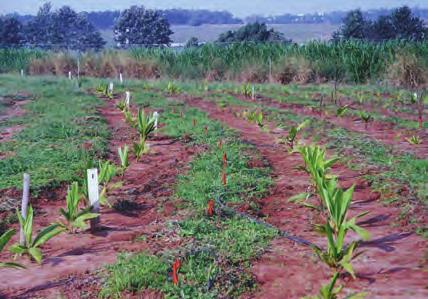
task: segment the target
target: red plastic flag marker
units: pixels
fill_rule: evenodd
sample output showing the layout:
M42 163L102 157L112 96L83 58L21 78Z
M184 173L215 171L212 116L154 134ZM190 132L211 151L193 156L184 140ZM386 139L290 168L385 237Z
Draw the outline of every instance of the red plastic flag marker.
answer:
M223 141L220 139L218 143L218 148L221 149L222 149Z
M178 259L176 259L173 265L173 281L174 285L177 285L179 281L178 278L178 272L181 265L180 260Z
M215 205L214 199L213 201L212 199L208 201L208 205L207 212L208 216L211 217L214 215L214 203Z

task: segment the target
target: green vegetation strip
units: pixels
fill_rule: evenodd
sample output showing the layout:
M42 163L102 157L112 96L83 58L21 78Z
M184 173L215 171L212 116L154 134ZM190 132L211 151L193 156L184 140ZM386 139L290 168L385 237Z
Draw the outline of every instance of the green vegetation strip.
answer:
M74 83L67 80L59 80L52 78L28 78L24 79L11 76L0 76L0 83L2 96L8 95L11 90L27 92L35 98L24 107L26 114L18 118L12 118L1 126L5 127L16 125L23 125L23 130L18 133L9 141L0 143L0 151L7 156L0 160L0 189L16 188L20 190L22 183L22 174L27 171L31 176L31 190L36 193L47 187L57 187L62 183L77 179L83 172L89 160L105 155L107 148L107 139L109 135L105 121L99 116L96 110L103 103L99 99L79 91Z
M288 110L269 107L265 106L261 103L250 103L225 95L212 94L204 98L217 102L220 107L226 107L230 105L237 105L262 110L266 120L273 122L287 130L291 126L296 126L307 119L311 121L310 126L303 130L302 137L309 138L314 142L322 142L331 150L335 151L339 156L352 157L347 159L342 159L350 168L362 171L375 168L377 173L365 176L372 184L372 188L379 191L387 202L399 201L404 215L409 211L412 202L417 201L421 203L426 207L428 203L428 189L427 185L428 177L428 160L418 158L410 154L394 154L391 148L367 137L362 134L349 131L345 129L336 127L331 124L314 117L299 115ZM410 220L416 223L418 233L426 236L428 229L424 223L420 223L411 215Z
M168 298L186 297L191 298L205 298L234 297L254 287L254 281L249 271L250 261L263 251L270 241L277 235L276 231L237 216L216 215L212 217L207 216L206 211L209 200L221 195L225 203L240 204L247 202L252 208L257 209L254 199L259 198L266 194L271 183L268 167L253 168L249 166L249 158L257 155L254 148L241 142L231 130L225 128L219 123L208 118L206 114L196 109L188 108L178 103L168 101L151 92L133 93L133 98L138 104L155 109L162 109L161 120L166 125L162 132L170 137L191 139L189 146L199 145L207 148L191 162L189 171L179 177L176 186L175 198L184 200L184 207L190 215L187 219L178 223L179 234L185 241L183 247L164 251L156 255L145 252L134 255L122 254L117 263L108 267L107 279L101 295L107 297L113 296L120 297L121 293L127 291L136 292L148 289L160 291ZM181 258L178 286L172 283L170 272L175 258ZM222 183L221 178L223 166L222 158L224 151L228 158L227 177L228 181L226 188ZM224 142L221 150L217 145L220 139ZM138 88L132 85L128 87L135 90Z

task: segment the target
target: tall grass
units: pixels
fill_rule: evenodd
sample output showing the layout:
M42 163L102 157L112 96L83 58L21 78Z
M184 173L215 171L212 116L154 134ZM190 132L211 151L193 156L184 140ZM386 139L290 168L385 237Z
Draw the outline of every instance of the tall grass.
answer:
M39 50L27 49L3 48L5 49L0 49L0 71L1 73L17 71L19 72L22 69L27 69L32 59L39 58L43 57L45 55L43 51Z
M315 41L303 45L274 43L244 43L222 44L207 44L202 46L182 49L164 48L132 48L127 51L108 50L100 54L83 54L86 62L81 66L84 74L86 66L96 65L100 67L86 71L86 73L95 76L115 75L119 69L129 73L129 77L156 77L161 76L170 78L189 79L261 81L267 81L275 77L276 73L280 72L280 77L290 69L296 70L295 61L305 61L305 67L300 69L305 72L305 77L315 80L332 80L359 83L382 80L387 72L387 67L394 62L397 53L416 53L421 60L428 60L428 43L412 43L396 41L392 41L381 43L373 43L353 40L335 43ZM1 62L8 64L8 68L2 68L1 72L17 70L24 65L31 64L36 55L29 50L16 50L19 63L14 63L15 59L7 56L7 50L0 53ZM59 55L46 54L49 58L53 59ZM130 69L135 64L139 65L138 69ZM301 78L295 73L292 77Z

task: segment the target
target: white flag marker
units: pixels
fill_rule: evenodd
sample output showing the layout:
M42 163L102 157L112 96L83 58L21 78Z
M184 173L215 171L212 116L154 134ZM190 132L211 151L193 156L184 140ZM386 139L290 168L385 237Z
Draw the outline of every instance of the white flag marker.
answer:
M89 200L91 207L91 211L94 213L99 213L100 209L99 196L98 172L98 169L95 168L93 169L88 169L87 171L88 193ZM97 218L91 219L90 224L91 222L91 230L94 231L99 223L100 219L98 216Z
M126 91L125 96L126 94L125 103L126 106L129 110L130 104L131 95L129 91Z

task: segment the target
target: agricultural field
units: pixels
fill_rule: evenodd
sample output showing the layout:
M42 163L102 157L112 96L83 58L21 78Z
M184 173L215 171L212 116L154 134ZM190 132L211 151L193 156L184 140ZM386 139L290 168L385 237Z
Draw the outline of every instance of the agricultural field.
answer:
M331 38L333 32L337 30L339 26L334 24L323 23L321 24L270 24L269 27L274 29L279 32L283 33L286 37L293 40L294 42L299 43L307 42L313 40L327 40ZM239 24L203 24L199 26L181 25L172 25L170 29L174 32L171 37L174 43L186 43L191 37L197 37L200 42L212 42L216 40L220 34L229 30L237 30L243 25ZM113 29L103 30L102 29L101 34L108 44L114 45L113 33Z
M222 81L171 79L124 79L86 76L79 79L62 76L1 74L0 82L0 297L11 298L389 298L428 298L428 271L427 264L428 144L427 97L422 99L422 107L409 90L392 86L341 82L337 86L327 82L249 83ZM20 213L24 171L31 177L30 205L24 218ZM96 191L101 207L97 211L92 202L87 169L97 169L99 187ZM25 242L19 243L20 222L24 228Z

